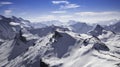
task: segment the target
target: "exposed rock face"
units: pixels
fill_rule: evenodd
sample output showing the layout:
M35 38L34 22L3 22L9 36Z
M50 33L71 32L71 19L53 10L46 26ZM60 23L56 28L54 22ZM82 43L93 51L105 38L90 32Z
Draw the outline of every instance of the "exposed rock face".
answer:
M41 60L43 59L40 59L40 67L48 67L50 66Z
M89 33L94 36L97 36L102 34L102 31L105 29L101 26L99 25L95 25L97 26L91 31Z

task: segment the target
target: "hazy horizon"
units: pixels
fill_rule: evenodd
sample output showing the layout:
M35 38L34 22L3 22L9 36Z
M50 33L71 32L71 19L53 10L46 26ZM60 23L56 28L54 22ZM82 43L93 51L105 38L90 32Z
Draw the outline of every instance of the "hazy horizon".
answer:
M48 21L57 20L63 22L68 22L69 20L73 20L81 22L85 22L90 24L95 23L101 23L99 22L103 23L105 22L109 23L108 21L112 22L112 21L116 20L120 20L120 10L119 8L120 4L120 0L46 0L48 1L42 0L18 0L20 1L16 0L1 0L0 3L0 14L6 16L10 16L15 15L13 16L21 17L25 19L30 20L32 22L37 22Z

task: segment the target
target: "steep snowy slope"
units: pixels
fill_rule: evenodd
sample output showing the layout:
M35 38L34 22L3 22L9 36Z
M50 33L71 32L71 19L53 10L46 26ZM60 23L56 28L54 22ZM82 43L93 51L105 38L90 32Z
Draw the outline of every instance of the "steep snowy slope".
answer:
M11 39L15 37L15 33L13 28L10 24L10 22L13 20L9 18L5 18L4 16L1 16L0 25L0 39Z
M45 62L51 64L51 66L60 67L119 67L120 56L119 51L117 48L118 54L116 51L116 53L112 50L114 49L110 47L113 47L108 45L110 45L110 43L106 44L108 43L101 42L101 40L99 40L99 39L95 37L91 37L81 41L81 40L77 43L75 43L79 46L72 48L74 49L69 52L67 57L63 57L60 59L55 57L51 58L44 58ZM114 41L109 41L112 42ZM117 43L119 43L118 41Z
M28 28L32 28L31 23L30 25L30 21L26 20L25 20L22 18L18 18L14 16L10 17L12 20L12 22L19 23L22 27L30 29Z
M34 36L27 31L28 27L27 29L25 28L24 27L21 23L22 22L17 22L15 21L19 19L15 18L7 18L3 16L1 16L0 25L0 49L1 47L0 56L0 67L2 67L4 65L8 62L15 58L19 55L25 52L28 48L28 47L33 45L34 44L34 40L37 39L37 38L38 37ZM27 37L26 35L27 33ZM31 37L33 38L30 38Z
M39 67L40 65L40 59L43 57L57 57L59 58L64 57L65 53L66 54L72 45L73 47L76 41L76 39L75 39L66 33L62 32L54 31L56 32L46 35L48 36L43 37L36 41L35 45L28 48L28 50L24 53L21 54L15 58L8 62L7 62L5 66L8 67L21 67L23 66L28 67L32 66L33 67Z
M49 66L58 67L119 67L120 63L120 51L119 47L120 47L119 43L120 39L119 34L116 34L111 31L108 31L103 28L99 25L97 25L93 31L94 33L95 31L95 35L94 36L90 36L90 35L86 37L86 35L79 35L79 36L69 32L67 33L69 34L73 37L76 37L77 38L77 42L76 43L66 54L67 55L61 58L55 57L50 58L48 57L44 57L44 61L49 64L51 65ZM95 36L96 35L98 36Z
M1 17L0 24L0 38L7 39L13 39L14 38L16 33L20 33L18 32L22 29L25 29L28 30L33 28L29 25L31 24L26 21L25 23L25 20L21 19L18 18L13 16L8 18L4 17L5 16L0 16Z
M74 45L74 44L76 40L69 35L65 33L60 33L54 30L60 29L58 30L65 31L69 29L67 29L54 26L43 28L36 32L37 35L36 35L31 34L28 29L27 27L27 29L22 25L21 24L19 20L19 23L17 18L13 20L14 19L8 18L4 18L6 17L2 18L1 23L2 25L0 26L2 29L1 33L3 33L3 30L4 31L5 31L6 34L5 34L2 34L3 38L1 36L0 43L1 43L0 46L1 50L0 55L0 66L3 67L1 66L10 67L20 67L25 66L30 67L28 66L37 67L41 66L39 64L41 56L45 56L43 55L50 56L55 56L60 57L64 56L65 53L67 53L67 50L70 48L68 47ZM11 35L9 34L13 35L14 33L14 37L9 36L10 38L9 40L7 36L6 39L3 39L7 35ZM38 36L37 36L41 32L45 35L41 35L42 38L41 38ZM10 30L12 31L6 31L6 27L7 29L8 30L12 29ZM66 45L66 47L62 47L65 45ZM21 57L24 57L22 60ZM7 27L5 26L9 26ZM42 31L40 32L38 31ZM50 42L50 46L49 44ZM6 22L7 21L9 22ZM7 33L6 32L9 32ZM69 42L70 41L72 42ZM39 59L36 59L37 58Z

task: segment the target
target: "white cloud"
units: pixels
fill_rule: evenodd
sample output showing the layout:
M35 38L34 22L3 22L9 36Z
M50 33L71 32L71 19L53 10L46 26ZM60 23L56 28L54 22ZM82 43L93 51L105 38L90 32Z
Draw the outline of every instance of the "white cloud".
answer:
M21 15L26 15L27 13L26 12L22 12L22 13L19 14Z
M68 22L69 20L73 20L82 22L91 23L97 23L103 21L101 22L106 21L116 20L114 19L119 20L120 20L120 12L115 12L111 11L109 12L79 12L73 13L70 15L71 14L67 15L69 14L59 15L46 15L34 18L35 19L29 19L32 21L38 21L36 22L41 21L39 22L44 21L58 20L64 22Z
M120 12L115 12L109 11L111 12L78 12L74 14L84 16L86 15L89 16L95 16L96 14L96 16L109 15L118 14Z
M5 16L6 15L11 15L12 11L13 10L8 10L10 9L4 11Z
M67 1L52 1L53 4L69 4L69 2Z
M43 21L48 21L55 20L55 16L53 15L42 15L44 16L40 16L32 18L33 17L27 19L30 19L30 21L40 22Z
M0 2L0 6L6 5L10 5L14 3L10 2Z
M66 9L77 8L81 6L76 4L75 4L68 2L70 1L64 0L62 1L52 1L53 4L61 6L60 7L60 9Z
M66 13L66 11L53 11L50 13L61 14Z
M38 22L47 21L58 20L62 22L66 22L73 16L69 15L63 15L59 16L53 15L43 15L45 16L41 16L32 18L28 18L30 21L34 22Z
M80 18L75 20L79 20L80 22L80 20L85 22L94 23L100 22L103 21L107 21L117 19L119 20L120 18L120 12L110 11L106 11L108 12L79 12L75 13L75 16L78 16Z
M67 5L62 5L61 4L60 9L65 9L76 8L80 7L80 5L74 4L65 4Z
M67 22L73 18L73 16L71 15L64 15L60 16L56 19L62 22Z
M0 2L0 4L4 4L2 5L6 4L4 5L10 4L14 4L11 2Z

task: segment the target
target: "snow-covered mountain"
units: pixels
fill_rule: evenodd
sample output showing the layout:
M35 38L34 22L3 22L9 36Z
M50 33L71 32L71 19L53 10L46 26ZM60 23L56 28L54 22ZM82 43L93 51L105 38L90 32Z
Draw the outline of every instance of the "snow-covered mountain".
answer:
M92 26L82 22L79 22L71 21L69 26L70 26L73 32L80 33L86 33L94 27ZM69 24L69 23L68 22L68 24Z
M57 20L50 20L52 21L48 21L38 22L35 23L39 23L44 24L48 26L54 25L57 26L62 26L64 23Z
M42 28L48 26L46 24L33 22L32 21L31 26L37 29L38 28Z
M31 33L35 35L36 34L40 36L40 37L45 36L50 33L52 33L58 29L64 31L69 31L69 29L68 28L64 28L57 26L51 25L53 26L47 26L43 28L32 29L28 31L32 32ZM41 34L41 32L42 32L42 33Z
M120 26L120 21L114 24L111 24L111 25L104 27L107 29L115 32L118 33L120 32L120 28L119 30Z
M115 33L110 30L106 30L106 29L99 25L96 25L89 33L91 34L85 34L86 32L81 34L77 33L74 32L66 28L64 28L61 26L57 26L51 25L53 26L47 26L43 28L37 28L37 29L31 26L31 23L29 23L25 21L20 19L15 17L7 18L3 16L0 16L1 20L0 18L0 67L120 67L120 34ZM79 27L84 27L79 29L82 30L85 28L86 24L82 23L82 26L78 24Z
M105 30L102 26L98 25L96 25L95 28L92 28L94 29L89 32L92 36L97 36L102 35L104 30Z
M86 35L88 31L92 29L94 25L87 24L83 22L79 22L72 20L71 20L67 22L62 22L55 20L51 21L47 21L41 22L38 23L38 22L30 24L33 26L31 27L38 28L43 28L47 26L53 26L51 25L58 26L59 26L63 28L67 28L72 31L76 33L81 33L79 34L84 33L86 33Z

